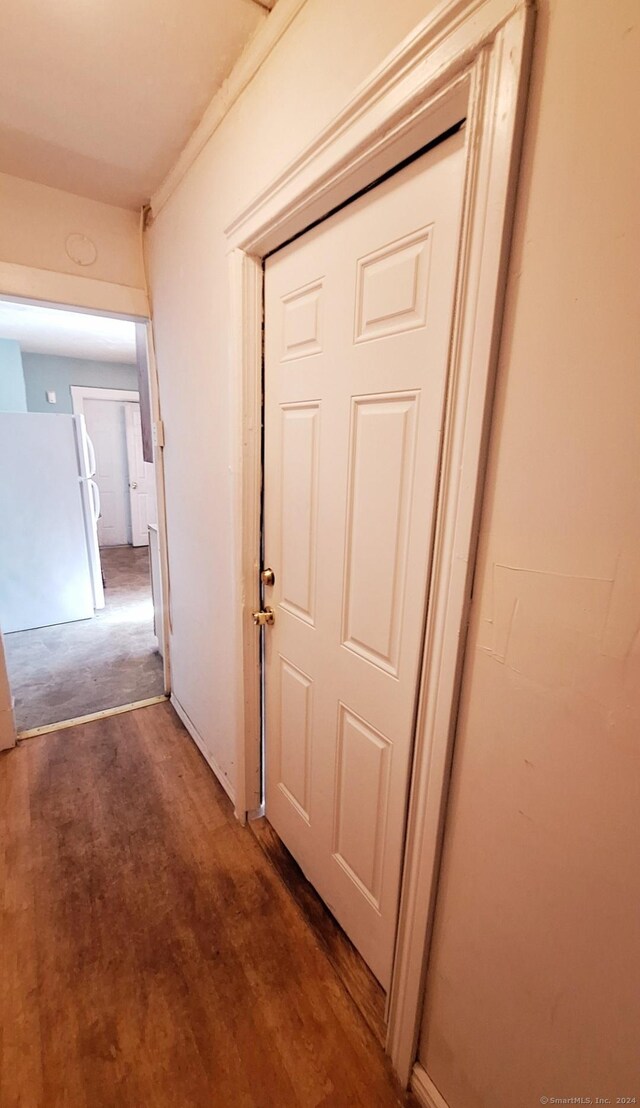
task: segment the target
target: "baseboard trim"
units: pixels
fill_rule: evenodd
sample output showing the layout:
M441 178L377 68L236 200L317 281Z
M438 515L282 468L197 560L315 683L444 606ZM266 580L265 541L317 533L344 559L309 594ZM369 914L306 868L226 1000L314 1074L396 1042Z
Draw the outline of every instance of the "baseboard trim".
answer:
M158 696L107 709L66 720L18 732L17 737L18 741L39 737L46 734L132 711L166 701L169 697L164 694Z
M429 1077L422 1065L418 1062L414 1066L411 1078L410 1087L413 1094L423 1108L449 1108L449 1106Z
M235 791L208 750L200 733L184 708L176 697L174 692L170 694L170 702L191 737L231 801L235 808Z

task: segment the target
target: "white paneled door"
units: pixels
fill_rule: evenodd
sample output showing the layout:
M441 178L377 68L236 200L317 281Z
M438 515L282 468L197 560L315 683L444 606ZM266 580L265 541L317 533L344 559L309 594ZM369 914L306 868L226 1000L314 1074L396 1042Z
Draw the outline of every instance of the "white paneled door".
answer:
M154 465L144 460L140 409L139 403L128 403L124 405L128 462L129 490L131 521L132 546L149 545L148 525L157 523Z
M128 484L128 461L124 410L125 404L120 400L84 398L82 410L85 416L86 428L94 446L96 463L95 480L99 488L101 513L97 525L99 546L123 545L130 542L131 530L130 513L127 490Z
M269 820L385 988L389 985L396 925L406 807L435 514L463 188L464 140L461 131L269 258L266 263L265 382L265 566L273 569L276 583L264 589L264 602L275 609L275 624L265 629L266 762L266 812Z
M154 465L144 461L143 454L140 408L139 402L111 390L87 389L93 396L84 395L78 409L84 413L88 433L94 444L96 465L95 480L99 488L101 512L98 522L98 537L100 546L121 545L149 545L148 524L157 522Z

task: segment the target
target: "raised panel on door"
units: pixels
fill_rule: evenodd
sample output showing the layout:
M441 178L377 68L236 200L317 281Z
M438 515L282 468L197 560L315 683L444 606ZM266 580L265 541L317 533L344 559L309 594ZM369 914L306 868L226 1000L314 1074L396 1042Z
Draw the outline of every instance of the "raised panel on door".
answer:
M356 329L355 338L357 342L388 336L426 325L430 261L431 229L427 227L390 244L359 260L357 270L356 305Z
M332 853L352 881L356 889L374 908L379 909L383 858L384 853L391 745L390 741L341 703L339 709L336 783L334 799L334 827Z
M397 675L400 638L402 627L402 606L406 568L410 499L413 480L418 394L355 397L352 402L346 525L346 561L344 583L342 642L347 647L392 675Z
M321 330L322 281L316 281L305 287L293 290L282 298L283 329L282 360L292 360L320 353L322 349Z
M275 735L278 787L286 799L308 824L311 762L310 737L312 714L312 680L284 658L280 656L280 713L282 724L279 734Z
M287 405L282 406L282 473L280 571L282 583L282 605L299 618L313 625L315 604L315 564L317 545L317 482L319 423L320 413L319 405L314 403Z
M275 584L265 589L265 601L275 608L275 624L265 629L266 815L385 988L389 983L395 934L412 741L434 527L461 208L465 137L457 135L269 258L265 268L265 441L264 558L275 574Z

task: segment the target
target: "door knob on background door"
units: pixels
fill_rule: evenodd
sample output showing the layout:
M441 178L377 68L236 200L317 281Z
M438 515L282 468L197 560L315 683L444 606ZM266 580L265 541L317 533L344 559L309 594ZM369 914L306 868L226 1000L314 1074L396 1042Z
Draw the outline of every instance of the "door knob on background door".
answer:
M130 481L130 488L133 490L137 489L138 486L136 481L132 481L131 483Z
M258 626L269 625L273 625L275 621L275 614L273 609L269 607L265 607L265 609L252 612L252 616L254 623Z

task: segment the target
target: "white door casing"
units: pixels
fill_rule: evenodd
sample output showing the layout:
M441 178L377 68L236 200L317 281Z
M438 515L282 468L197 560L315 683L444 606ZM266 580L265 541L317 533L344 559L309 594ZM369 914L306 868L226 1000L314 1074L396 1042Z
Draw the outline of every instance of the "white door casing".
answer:
M83 409L88 433L93 443L96 461L95 481L99 488L101 514L97 522L99 546L125 545L131 541L131 519L128 490L128 466L124 403L116 399L84 399Z
M266 815L385 988L389 986L397 913L406 805L435 508L465 164L464 133L459 132L267 260L265 274L265 564L273 568L276 580L264 599L276 609L275 625L266 631Z
M143 454L140 409L139 403L125 403L124 408L128 465L128 480L131 526L131 536L132 546L149 545L148 526L157 522L154 464L144 461Z

